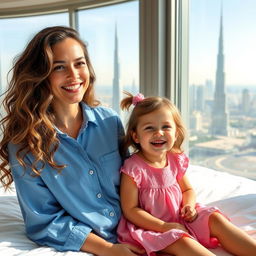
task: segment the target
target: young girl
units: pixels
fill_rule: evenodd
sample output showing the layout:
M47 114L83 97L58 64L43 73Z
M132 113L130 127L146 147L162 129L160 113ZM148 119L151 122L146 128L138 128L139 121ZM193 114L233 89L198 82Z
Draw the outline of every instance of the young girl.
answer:
M157 97L144 98L141 94L135 96L129 95L121 101L121 109L129 109L131 105L135 105L127 125L127 131L124 142L125 151L130 145L135 149L135 153L126 160L121 170L122 174L121 183L121 205L124 217L120 221L118 228L119 242L143 247L148 255L153 256L157 252L185 256L206 256L215 255L205 248L215 248L220 244L230 253L241 256L256 256L256 241L236 227L225 217L220 212L216 207L207 207L196 203L195 194L186 174L186 170L188 166L188 159L181 149L181 145L184 139L185 131L180 115L177 109L168 99Z
M4 100L6 116L0 121L3 135L0 145L0 181L6 189L14 181L28 237L38 244L50 246L59 251L65 251L69 250L89 252L101 256L135 256L135 252L141 252L135 246L117 244L116 228L121 214L119 203L119 171L121 164L121 158L119 153L120 137L123 133L122 124L117 114L110 109L100 106L94 95L94 87L95 75L88 55L87 48L75 30L67 27L58 26L43 29L34 36L24 51L15 62L12 79Z

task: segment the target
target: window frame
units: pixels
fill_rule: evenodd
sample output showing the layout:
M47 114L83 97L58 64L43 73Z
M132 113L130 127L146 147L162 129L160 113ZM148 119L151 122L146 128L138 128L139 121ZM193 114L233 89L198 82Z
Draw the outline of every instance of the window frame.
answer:
M171 0L173 1L164 0L160 1L150 0L145 1L141 0L140 3L140 90L146 95L157 95L169 98L177 105L182 115L186 127L189 127L188 104L188 68L189 64L188 59L188 48L189 42L188 38L189 18L189 0ZM188 142L185 143L184 148L188 150Z

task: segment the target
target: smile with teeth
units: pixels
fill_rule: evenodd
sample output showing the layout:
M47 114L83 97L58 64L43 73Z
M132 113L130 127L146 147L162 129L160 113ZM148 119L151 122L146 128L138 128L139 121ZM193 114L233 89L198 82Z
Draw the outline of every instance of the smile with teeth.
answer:
M167 141L159 140L158 141L154 141L150 143L155 146L160 146L165 144L166 142Z
M82 84L83 83L79 83L75 84L67 86L63 86L62 88L66 90L73 91L79 89Z

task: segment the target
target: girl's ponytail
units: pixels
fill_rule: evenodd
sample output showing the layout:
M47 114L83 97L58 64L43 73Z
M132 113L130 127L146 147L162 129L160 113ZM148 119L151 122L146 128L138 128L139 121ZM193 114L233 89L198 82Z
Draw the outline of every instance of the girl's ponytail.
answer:
M124 110L128 111L130 107L133 103L133 95L130 93L125 91L124 94L128 95L123 99L122 100L120 104L121 109Z

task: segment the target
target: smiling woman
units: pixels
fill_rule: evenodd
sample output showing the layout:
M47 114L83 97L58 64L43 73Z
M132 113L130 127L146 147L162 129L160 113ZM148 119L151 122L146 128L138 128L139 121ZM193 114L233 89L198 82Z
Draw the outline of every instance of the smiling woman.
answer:
M85 56L85 50L79 42L72 38L67 38L62 41L57 43L52 46L53 66L51 73L49 76L49 82L53 97L52 105L56 116L56 126L62 131L66 133L70 136L76 138L80 129L83 118L79 108L77 108L76 104L82 101L86 94L86 92L92 90L92 81L87 62L88 56ZM93 73L92 67L90 68L92 75ZM68 119L71 115L72 119ZM57 117L63 117L60 119Z
M82 251L107 256L135 256L134 252L142 252L138 247L118 244L115 230L121 214L119 202L119 171L122 159L119 152L120 144L120 138L123 133L121 120L113 110L99 105L94 96L94 85L95 77L86 46L80 38L78 32L72 28L59 26L45 28L37 33L32 39L14 64L13 75L4 99L4 104L7 115L0 121L3 132L3 137L0 143L0 180L3 186L7 189L14 180L25 224L28 237L36 243L53 247L59 251Z

